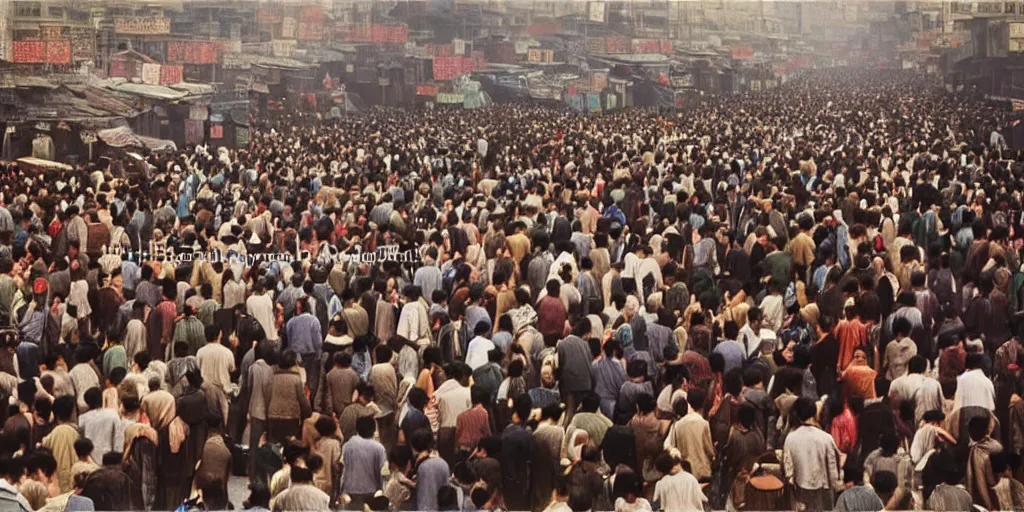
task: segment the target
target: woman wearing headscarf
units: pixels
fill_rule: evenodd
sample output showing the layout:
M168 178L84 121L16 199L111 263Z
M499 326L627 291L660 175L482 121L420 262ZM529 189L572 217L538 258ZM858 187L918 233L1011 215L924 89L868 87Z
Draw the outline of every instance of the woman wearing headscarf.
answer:
M187 498L190 490L192 472L198 454L192 451L191 444L187 442L189 433L188 427L182 419L178 417L175 399L169 392L159 389L159 383L150 382L150 391L142 401L142 410L149 418L158 438L156 457L156 464L159 469L157 473L157 491L153 508L164 510L174 510Z
M124 437L123 469L132 481L132 488L128 491L134 494L133 503L142 503L145 510L153 509L157 491L158 472L157 457L159 442L159 435L155 429L149 425L143 423L135 422L125 428ZM126 414L138 414L139 402L133 396L131 408L135 411L129 412L126 404Z

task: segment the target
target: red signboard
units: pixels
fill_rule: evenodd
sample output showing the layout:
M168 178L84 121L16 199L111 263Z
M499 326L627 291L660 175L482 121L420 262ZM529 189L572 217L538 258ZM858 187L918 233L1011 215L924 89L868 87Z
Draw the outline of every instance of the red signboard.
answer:
M426 84L428 85L416 85L416 95L421 96L436 96L438 92L438 86L432 85Z
M530 35L537 36L548 36L557 34L562 31L562 24L560 20L547 20L545 21L538 21L526 27L525 32Z
M223 138L223 126L219 124L214 124L210 126L210 139L219 139Z
M220 44L216 42L169 42L167 51L169 63L182 64L213 64L219 62Z
M607 53L612 54L627 54L631 52L632 48L631 42L629 39L621 38L607 38Z
M160 67L160 84L166 85L179 83L183 81L183 67L180 65L173 65L167 64Z
M46 42L42 41L15 41L13 44L13 62L18 63L41 63L45 62L47 51Z
M257 23L266 23L270 24L281 23L283 20L283 13L280 7L268 6L261 6L257 12Z
M46 42L46 61L48 64L63 65L67 65L71 63L71 44L70 40L52 40Z
M67 65L71 63L71 44L70 40L52 40L48 41L15 41L13 44L13 62L18 63L34 64L45 63L59 65Z
M324 27L322 23L317 23L303 22L298 25L298 35L296 39L306 41L319 41L323 39L324 31Z
M344 37L345 42L356 43L405 44L409 39L409 26L404 24L392 25L372 24L374 25L360 25L347 28L347 32Z
M461 64L460 58L452 57L435 57L433 60L433 78L436 80L450 80L457 77Z
M752 58L754 53L752 47L738 46L731 46L732 58L735 60L744 60Z
M110 63L110 77L127 77L126 62L122 60L112 60Z
M315 6L313 7L309 7L303 8L300 12L299 19L301 23L306 23L323 24L324 12L322 7Z
M665 40L659 40L659 45L660 53L665 54L673 54L673 40L663 39Z

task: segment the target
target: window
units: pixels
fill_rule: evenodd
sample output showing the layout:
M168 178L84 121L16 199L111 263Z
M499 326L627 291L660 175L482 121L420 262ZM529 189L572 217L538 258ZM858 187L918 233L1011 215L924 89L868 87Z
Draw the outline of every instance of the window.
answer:
M48 7L47 12L47 16L50 18L57 18L64 19L64 9L60 7Z
M39 17L41 14L41 8L39 3L35 2L17 2L15 5L15 15L21 17Z

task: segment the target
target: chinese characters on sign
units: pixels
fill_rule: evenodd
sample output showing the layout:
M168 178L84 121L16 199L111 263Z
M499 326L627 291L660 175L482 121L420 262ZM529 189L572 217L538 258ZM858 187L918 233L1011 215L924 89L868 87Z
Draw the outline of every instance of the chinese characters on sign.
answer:
M114 19L115 29L115 33L122 34L136 35L159 34L169 34L171 26L170 19L163 17L117 17Z

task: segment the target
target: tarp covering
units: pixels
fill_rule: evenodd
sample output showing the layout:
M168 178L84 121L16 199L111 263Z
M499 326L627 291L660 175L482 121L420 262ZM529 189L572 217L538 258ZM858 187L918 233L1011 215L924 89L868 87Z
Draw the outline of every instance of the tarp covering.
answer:
M130 83L123 83L112 87L113 90L120 92L128 93L143 97L164 100L178 100L184 98L190 94L178 91L167 86Z
M173 141L169 140L155 138L142 136L138 136L138 138L146 148L156 152L172 152L177 151L177 147Z
M17 160L20 164L28 167L49 170L69 171L74 170L72 166L65 164L48 160L30 157L24 157Z
M123 126L121 127L97 131L97 137L108 145L115 148L136 147L144 147L142 140L137 136L133 132L129 127Z

